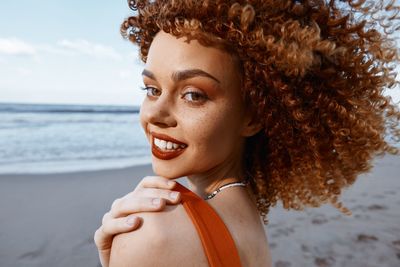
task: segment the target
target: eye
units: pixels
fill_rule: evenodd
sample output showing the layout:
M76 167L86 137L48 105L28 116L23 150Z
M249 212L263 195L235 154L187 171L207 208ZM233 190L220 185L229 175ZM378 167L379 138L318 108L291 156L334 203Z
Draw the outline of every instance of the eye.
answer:
M142 90L146 91L146 95L149 96L157 96L161 95L161 90L158 89L154 87L147 86L145 87L141 87Z
M183 94L183 98L188 101L191 102L203 102L207 100L208 98L206 94L198 92L192 91L191 91Z

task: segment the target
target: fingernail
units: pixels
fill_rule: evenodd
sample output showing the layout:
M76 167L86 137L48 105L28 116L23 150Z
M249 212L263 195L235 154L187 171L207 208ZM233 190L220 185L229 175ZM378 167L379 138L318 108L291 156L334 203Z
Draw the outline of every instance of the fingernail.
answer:
M161 199L157 198L155 198L152 200L152 204L155 206L159 206L161 202Z
M170 194L170 198L175 200L176 199L177 199L179 192L171 192Z
M172 186L175 185L175 181L170 181L172 180L168 181L168 186Z
M137 221L137 217L131 216L132 217L128 217L126 221L127 224L131 226L133 226Z

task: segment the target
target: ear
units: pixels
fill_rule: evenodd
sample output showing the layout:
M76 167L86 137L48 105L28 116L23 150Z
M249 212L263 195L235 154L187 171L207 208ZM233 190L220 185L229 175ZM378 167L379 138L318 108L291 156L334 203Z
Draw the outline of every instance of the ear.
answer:
M256 119L253 112L247 111L245 116L244 121L243 127L241 133L241 135L245 137L249 137L254 135L258 133L259 131L263 129L263 125L257 120Z

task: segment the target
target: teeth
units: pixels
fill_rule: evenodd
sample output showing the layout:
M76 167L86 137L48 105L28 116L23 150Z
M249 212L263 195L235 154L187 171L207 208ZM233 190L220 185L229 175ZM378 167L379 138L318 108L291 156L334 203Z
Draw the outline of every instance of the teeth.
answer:
M167 142L167 148L168 150L172 149L173 145L171 142Z
M164 149L166 149L167 143L165 140L161 140L160 143L160 147Z
M186 146L182 144L180 145L172 142L159 139L155 138L154 139L154 143L155 145L163 150L175 150L179 148L185 148Z

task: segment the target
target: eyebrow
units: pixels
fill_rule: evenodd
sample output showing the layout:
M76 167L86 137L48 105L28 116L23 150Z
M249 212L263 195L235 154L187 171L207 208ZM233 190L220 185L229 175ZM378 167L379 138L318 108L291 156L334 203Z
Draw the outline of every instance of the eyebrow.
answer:
M212 79L218 83L220 83L220 81L216 78L210 74L200 69L189 69L185 70L179 71L172 73L171 77L173 81L177 82L199 76L206 77ZM150 71L146 69L142 70L142 75L146 76L154 80L157 80L154 74Z

